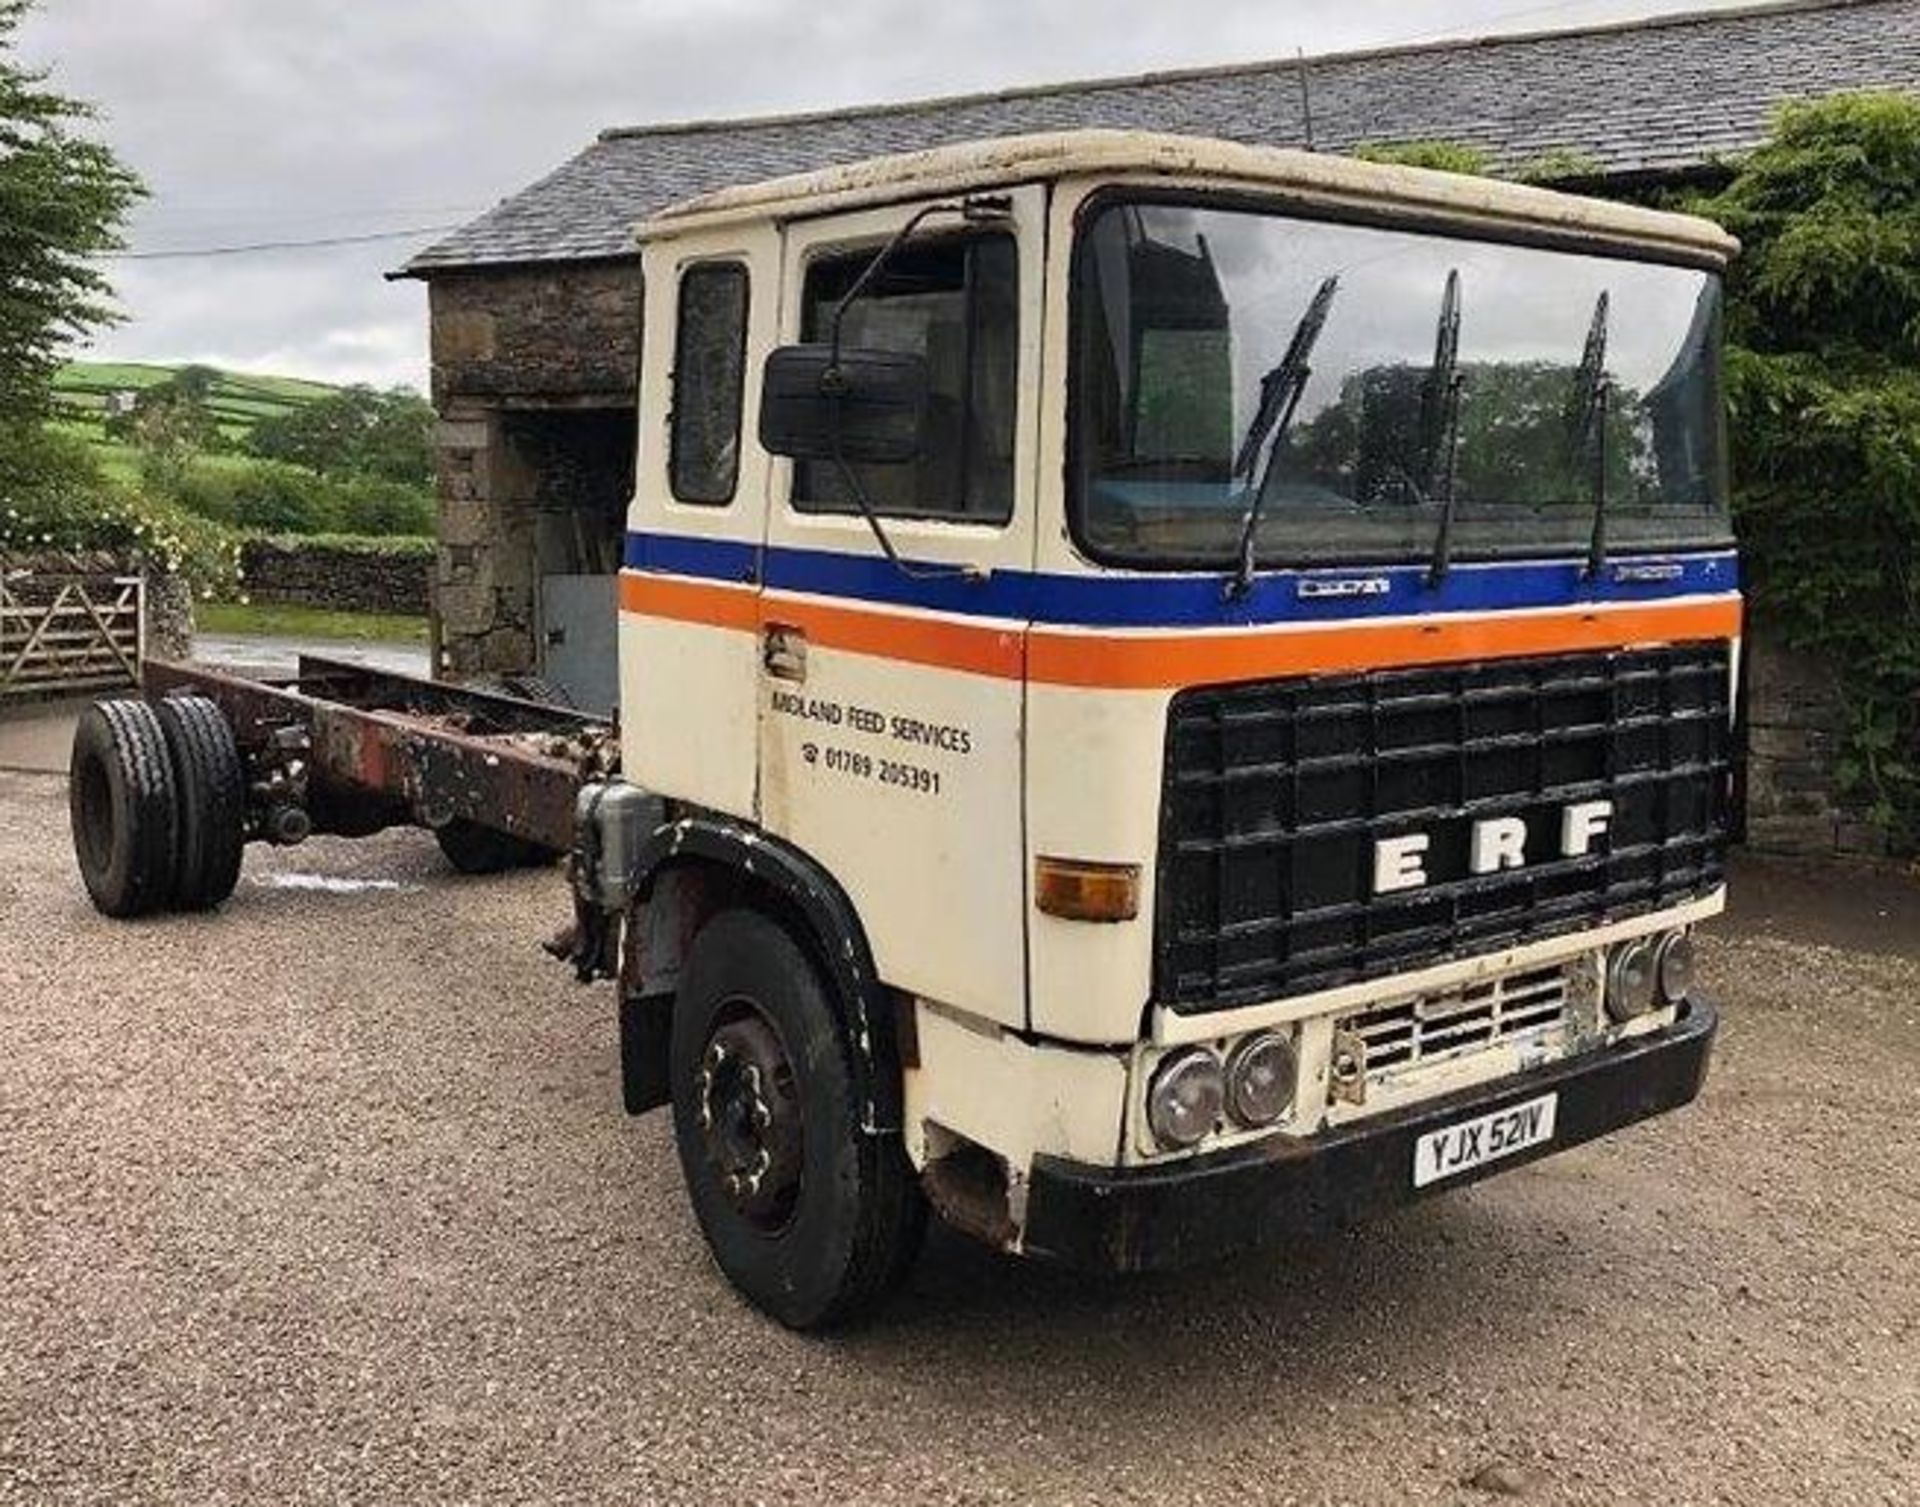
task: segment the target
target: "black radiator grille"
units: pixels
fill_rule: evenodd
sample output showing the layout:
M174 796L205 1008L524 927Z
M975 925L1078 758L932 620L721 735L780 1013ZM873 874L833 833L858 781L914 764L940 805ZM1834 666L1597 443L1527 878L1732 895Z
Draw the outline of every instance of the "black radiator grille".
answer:
M1170 710L1156 925L1156 998L1182 1011L1199 1011L1349 983L1654 910L1712 891L1721 882L1729 752L1729 646L1720 642L1631 651L1595 652L1206 688L1178 694ZM1469 874L1470 830L1479 818L1520 817L1527 823L1526 866L1483 875ZM1430 836L1421 888L1373 894L1375 841L1415 832ZM1584 857L1560 857L1560 817L1569 803L1611 800L1611 826Z

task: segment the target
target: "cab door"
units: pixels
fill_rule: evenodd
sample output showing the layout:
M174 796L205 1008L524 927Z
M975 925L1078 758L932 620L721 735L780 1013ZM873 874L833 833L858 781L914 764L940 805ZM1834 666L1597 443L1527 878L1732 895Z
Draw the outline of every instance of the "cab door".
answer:
M986 214L932 213L845 308L841 345L918 354L926 363L929 393L924 447L916 461L888 465L778 460L772 470L761 601L759 804L762 825L817 858L845 887L864 923L883 982L1006 1025L1025 1026L1023 810L1024 669L1034 550L1037 389L1045 193L1029 186L997 197ZM826 340L832 312L889 237L925 206L908 204L791 224L783 251L781 343ZM864 492L901 563L893 563L855 500Z
M758 585L768 491L766 455L751 439L757 415L758 387L748 379L748 353L771 346L777 325L780 236L770 225L759 224L657 241L647 246L636 477L620 582L623 759L626 776L660 794L749 820L755 816L758 754Z

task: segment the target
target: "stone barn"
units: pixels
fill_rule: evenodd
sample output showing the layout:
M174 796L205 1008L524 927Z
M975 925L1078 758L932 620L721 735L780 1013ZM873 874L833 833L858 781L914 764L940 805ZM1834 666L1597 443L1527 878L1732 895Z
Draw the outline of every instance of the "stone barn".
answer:
M1499 171L1617 197L1715 181L1727 160L1762 141L1781 102L1870 87L1920 90L1920 0L1805 0L1592 28L1089 81L821 113L611 129L549 175L416 256L395 274L428 284L433 400L439 413L439 550L433 579L435 672L449 676L536 670L590 706L612 702L615 585L633 460L640 293L631 225L668 204L721 186L958 140L1085 126L1142 128L1346 153L1366 144L1443 140L1477 145Z

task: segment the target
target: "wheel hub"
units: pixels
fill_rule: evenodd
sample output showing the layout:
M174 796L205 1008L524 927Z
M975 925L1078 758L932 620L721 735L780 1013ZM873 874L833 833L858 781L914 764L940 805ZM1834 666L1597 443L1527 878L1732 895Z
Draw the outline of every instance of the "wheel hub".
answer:
M709 1038L699 1072L699 1119L707 1156L732 1204L753 1224L769 1233L782 1227L790 1220L799 1188L801 1169L801 1116L792 1067L776 1029L757 1008L742 1002L734 1015L717 1025Z

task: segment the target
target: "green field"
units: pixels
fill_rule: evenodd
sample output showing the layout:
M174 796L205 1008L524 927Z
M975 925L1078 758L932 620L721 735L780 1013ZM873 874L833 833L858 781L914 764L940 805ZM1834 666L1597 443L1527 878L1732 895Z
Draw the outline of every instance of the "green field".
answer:
M63 368L54 381L55 421L62 427L114 450L122 447L108 445L101 424L109 395L118 391L134 391L166 381L180 369L176 366L136 363L74 362ZM290 378L222 372L213 387L209 404L223 434L232 442L243 442L254 424L303 405L336 390L326 384Z
M425 645L428 634L426 619L399 615L355 613L284 604L207 601L195 604L196 629L202 633Z

